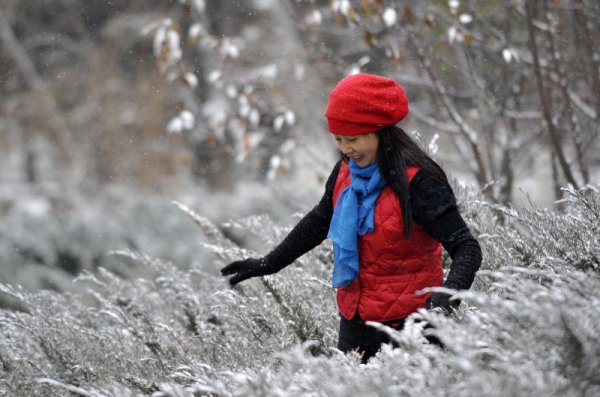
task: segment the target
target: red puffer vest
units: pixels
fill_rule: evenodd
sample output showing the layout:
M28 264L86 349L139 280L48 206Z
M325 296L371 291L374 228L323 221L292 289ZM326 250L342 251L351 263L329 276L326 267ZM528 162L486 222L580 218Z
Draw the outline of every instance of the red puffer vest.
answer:
M364 321L373 321L382 322L404 318L424 306L427 299L431 294L416 295L415 292L427 287L441 286L443 281L442 258L442 246L413 222L410 239L405 239L403 235L403 218L397 197L389 186L385 186L376 202L374 218L375 228L372 232L358 238L359 260L359 276L348 286L337 290L337 301L341 314L348 320L352 319L357 312ZM334 189L333 201L334 207L340 194L352 182L347 162L342 162ZM407 169L410 182L419 169L414 166Z

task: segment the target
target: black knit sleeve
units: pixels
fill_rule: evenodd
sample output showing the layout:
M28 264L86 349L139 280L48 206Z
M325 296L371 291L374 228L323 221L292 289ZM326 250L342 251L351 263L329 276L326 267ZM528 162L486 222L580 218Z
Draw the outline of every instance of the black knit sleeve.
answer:
M452 262L449 273L443 286L453 289L468 289L472 284L476 273L480 266L482 259L482 252L479 244L468 228L458 209L453 191L447 182L440 179L421 170L415 176L411 182L410 187L411 208L414 221L420 225L425 231L442 245L450 255Z
M341 163L341 159L335 166L326 183L325 192L320 201L311 211L306 214L290 232L287 237L268 254L264 259L273 272L277 272L290 264L296 259L318 245L327 238L330 223L333 213L333 207L332 198L335 184Z

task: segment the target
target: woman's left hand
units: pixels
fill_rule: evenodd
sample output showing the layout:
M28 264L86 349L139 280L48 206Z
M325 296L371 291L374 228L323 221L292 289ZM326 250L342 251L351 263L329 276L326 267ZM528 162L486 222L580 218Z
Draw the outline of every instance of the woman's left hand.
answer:
M441 308L447 314L451 314L460 304L460 299L451 299L452 295L446 293L440 292L435 292L427 299L426 306L427 309L430 310L437 308Z

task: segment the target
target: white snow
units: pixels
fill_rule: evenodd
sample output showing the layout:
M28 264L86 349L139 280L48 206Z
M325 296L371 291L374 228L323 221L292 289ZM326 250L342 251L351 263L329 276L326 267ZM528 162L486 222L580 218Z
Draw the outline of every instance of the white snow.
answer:
M382 18L385 24L388 28L393 26L396 24L397 20L397 13L395 9L390 7L389 7L384 10L384 11L382 15Z

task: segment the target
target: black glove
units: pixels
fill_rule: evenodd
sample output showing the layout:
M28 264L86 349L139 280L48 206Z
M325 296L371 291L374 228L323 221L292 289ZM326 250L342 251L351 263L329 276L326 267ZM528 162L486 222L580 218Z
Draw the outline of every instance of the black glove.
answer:
M229 280L229 282L232 286L251 277L262 276L275 273L264 258L250 258L243 260L233 262L221 269L221 273L223 276L234 275Z
M440 292L435 292L428 298L426 304L426 308L429 310L437 308L442 308L446 314L451 314L460 304L460 299L452 299L451 301L452 295L446 293Z

